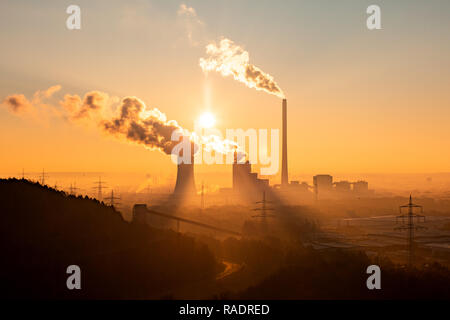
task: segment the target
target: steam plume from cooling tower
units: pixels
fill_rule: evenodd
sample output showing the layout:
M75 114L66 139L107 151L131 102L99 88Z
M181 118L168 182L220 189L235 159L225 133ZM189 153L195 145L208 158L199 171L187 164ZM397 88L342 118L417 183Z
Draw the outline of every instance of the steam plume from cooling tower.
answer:
M249 53L229 39L222 39L218 46L214 43L209 43L206 47L207 58L200 58L200 66L204 72L215 71L219 73L223 76L233 76L234 79L243 83L250 88L266 92L275 95L280 98L284 98L285 97L281 89L274 80L274 77L264 72L259 68L249 63Z
M179 143L179 141L172 141L172 136L173 132L178 130L184 136L188 136L194 145L194 150L201 146L207 151L213 151L225 154L233 151L237 148L240 149L236 142L222 138L216 135L197 135L182 127L174 120L167 120L166 115L156 108L148 110L143 101L135 97L126 97L122 101L119 111L119 116L110 120L103 120L100 125L107 133L124 137L130 141L145 145L151 149L158 149L167 154L171 154L173 147Z
M100 125L107 133L125 138L130 141L141 144L152 149L158 149L169 155L173 148L179 142L171 140L172 133L176 130L184 131L175 120L167 120L166 116L156 108L148 110L143 101L135 97L125 97L122 101L119 111L119 116L109 120L103 120ZM187 136L189 133L185 132Z
M51 98L52 95L57 92L61 89L61 85L52 86L45 90L39 90L35 92L31 100L27 99L23 94L13 94L8 96L3 100L2 104L8 107L11 112L17 114L29 112L33 111L34 107L38 106L42 108L45 106L42 101L46 99Z
M111 114L111 104L118 101L118 97L110 97L106 93L98 91L90 91L82 98L77 95L66 94L59 104L63 109L50 105L52 114L60 116L73 122L84 121L98 125L102 131L110 135L125 139L130 142L140 144L152 150L159 150L166 154L170 155L174 147L180 141L172 141L172 134L176 131L180 132L182 136L188 136L194 147L194 151L201 147L208 151L213 151L224 154L230 153L237 149L241 154L245 154L236 142L222 138L216 135L200 135L183 128L174 120L168 120L165 114L156 108L151 109L147 107L143 101L136 97L129 96L122 99L118 108L118 115L111 117L105 114ZM2 103L13 113L19 115L41 108L42 102L35 99L30 101L22 94L15 94L7 97ZM49 94L42 94L43 91L36 91L34 98L38 94L43 97L48 98L55 92L60 89L60 85L49 88Z

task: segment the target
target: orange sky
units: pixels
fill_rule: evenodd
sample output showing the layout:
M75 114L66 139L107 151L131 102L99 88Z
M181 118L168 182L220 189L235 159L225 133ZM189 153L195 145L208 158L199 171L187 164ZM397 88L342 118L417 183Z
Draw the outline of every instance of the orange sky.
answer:
M406 12L400 3L386 4L383 30L369 32L364 25L364 5L340 9L335 20L311 3L298 9L296 17L288 4L273 11L265 1L259 11L251 11L251 2L245 4L244 13L233 15L233 10L214 10L215 4L193 4L205 25L203 32L208 40L217 40L222 36L227 36L250 52L250 61L275 77L288 98L288 120L289 170L292 175L308 173L389 173L450 172L450 131L448 125L450 117L450 48L448 40L449 21L441 11L450 12L449 4L438 10L424 9L419 2L414 9ZM66 31L64 7L45 6L38 11L30 4L23 2L2 3L1 9L9 17L0 23L0 41L10 44L0 51L0 95L2 100L9 94L24 93L30 100L34 92L58 84L63 88L49 101L56 106L65 93L83 95L90 90L100 90L119 97L134 95L142 99L149 106L158 108L184 127L192 130L194 122L206 109L216 115L218 128L224 132L226 128L281 128L281 99L249 88L231 79L212 73L206 79L198 64L198 58L205 56L204 45L193 46L186 38L185 27L179 20L176 13L181 2L172 1L165 5L138 1L125 6L114 1L108 9L82 1L83 25L79 32ZM1 150L0 173L20 172L23 167L30 171L89 171L140 172L170 175L175 173L175 167L166 155L106 136L95 127L71 123L56 116L15 116L2 106L0 110ZM418 16L425 22L421 25L405 24ZM272 12L273 26L264 18ZM198 168L205 171L230 168ZM238 6L232 1L230 7Z

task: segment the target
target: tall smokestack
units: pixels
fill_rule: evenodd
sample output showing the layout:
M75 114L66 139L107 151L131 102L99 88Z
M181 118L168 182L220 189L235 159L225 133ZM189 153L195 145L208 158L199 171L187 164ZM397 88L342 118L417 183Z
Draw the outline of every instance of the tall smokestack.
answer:
M286 187L289 183L288 176L288 170L287 149L287 100L283 98L282 105L282 164L281 181L281 185Z
M191 152L191 163L182 163L178 164L177 171L177 176L176 183L174 191L174 194L195 194L196 192L194 177L194 152Z

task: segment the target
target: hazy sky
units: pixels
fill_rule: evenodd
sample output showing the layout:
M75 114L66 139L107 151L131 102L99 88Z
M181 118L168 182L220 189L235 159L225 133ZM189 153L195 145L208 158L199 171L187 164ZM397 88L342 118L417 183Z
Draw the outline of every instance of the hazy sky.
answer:
M135 95L151 107L156 107L186 128L192 129L194 120L207 109L217 116L218 128L279 128L281 123L281 102L279 98L248 88L234 80L212 73L206 78L199 66L199 58L205 56L205 45L222 37L230 38L249 52L252 63L274 76L288 99L289 130L289 173L337 173L450 172L450 1L377 0L283 1L97 1L4 1L0 2L0 100L13 93L21 93L31 99L34 92L55 85L63 86L51 101L55 104L67 93L83 96L87 91L100 90L119 97ZM71 123L56 116L36 117L18 117L0 105L0 172L40 171L44 166L49 171L119 171L173 174L177 170L166 155L108 137L95 128ZM194 8L203 25L195 28L192 41L188 40L185 23L176 15L181 3ZM382 30L369 31L366 27L366 9L371 3L381 6ZM66 30L66 7L74 3L81 7L81 30Z

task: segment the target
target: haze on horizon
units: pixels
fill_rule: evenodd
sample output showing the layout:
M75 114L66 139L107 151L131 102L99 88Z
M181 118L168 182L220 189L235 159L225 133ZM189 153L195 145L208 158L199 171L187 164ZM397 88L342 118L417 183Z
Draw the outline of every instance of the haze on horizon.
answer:
M368 31L365 26L365 9L371 1L350 1L343 4L334 1L310 2L289 1L279 4L268 1L187 2L204 24L201 34L206 42L228 37L248 51L253 62L275 77L288 99L288 121L289 169L291 177L309 172L320 173L425 173L450 172L450 132L447 127L450 116L450 42L445 40L445 32L450 29L450 2L435 0L433 7L421 1L377 1L382 9L382 31ZM100 90L118 97L137 96L149 106L158 108L185 128L192 130L194 121L207 110L216 116L216 128L279 128L281 124L281 102L279 98L248 88L237 82L213 73L205 76L197 62L204 55L205 45L193 43L186 35L186 26L177 14L182 1L111 1L107 4L100 2L77 1L82 10L82 30L70 31L65 28L67 2L2 1L0 7L3 17L0 21L0 39L4 45L0 54L0 100L13 93L22 93L31 99L34 92L59 84L63 88L52 97L55 104L67 93L82 95L93 90ZM68 121L52 115L44 117L17 117L0 106L1 148L4 152L0 166L0 172L40 171L79 172L87 171L134 172L167 175L174 174L176 169L165 154L106 137L87 124L69 125ZM214 166L200 171L231 170Z

